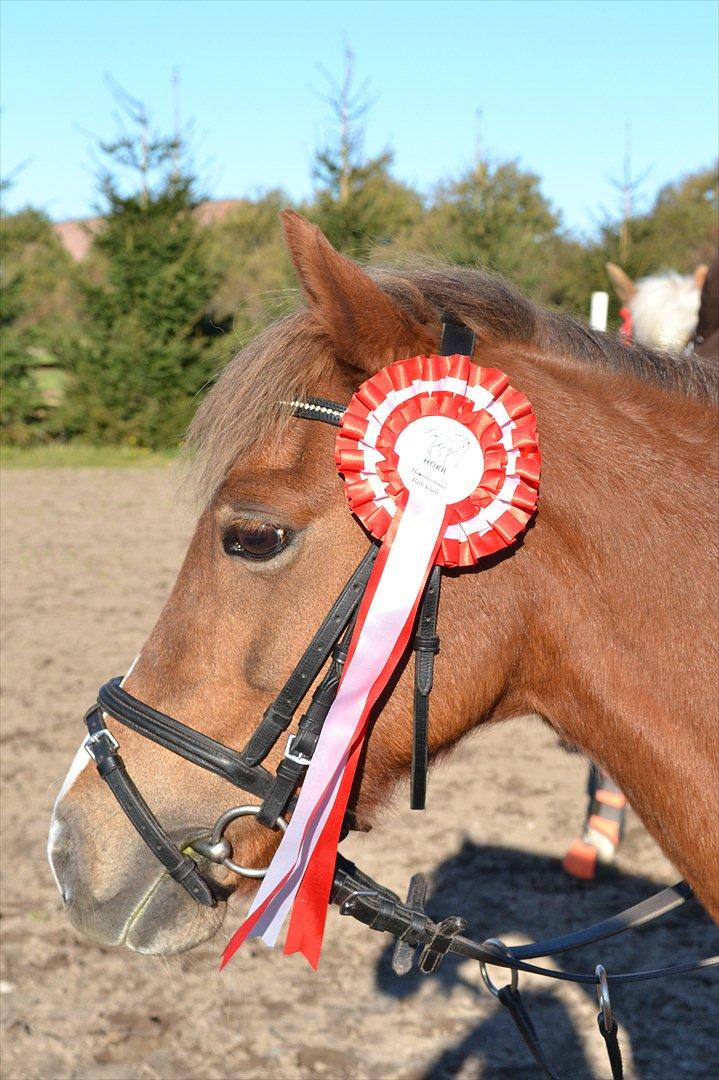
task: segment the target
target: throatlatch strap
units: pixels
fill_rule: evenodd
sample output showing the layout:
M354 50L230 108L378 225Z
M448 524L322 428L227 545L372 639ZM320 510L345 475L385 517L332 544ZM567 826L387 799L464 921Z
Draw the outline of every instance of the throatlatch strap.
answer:
M431 571L422 601L414 643L415 655L415 674L413 744L410 805L412 809L425 810L428 754L429 697L433 680L434 657L439 649L439 639L436 635L436 630L441 580L441 568L437 564Z

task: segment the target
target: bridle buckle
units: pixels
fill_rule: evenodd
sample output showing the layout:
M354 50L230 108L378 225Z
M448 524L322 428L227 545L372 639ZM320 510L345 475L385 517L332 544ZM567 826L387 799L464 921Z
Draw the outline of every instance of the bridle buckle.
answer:
M92 746L102 739L107 739L113 751L119 749L119 744L115 737L107 728L104 727L97 731L88 734L83 741L82 746L90 758L96 762L96 756Z
M300 753L293 753L292 747L298 733L291 733L288 737L283 756L286 759L302 766L310 766L311 758L304 754Z

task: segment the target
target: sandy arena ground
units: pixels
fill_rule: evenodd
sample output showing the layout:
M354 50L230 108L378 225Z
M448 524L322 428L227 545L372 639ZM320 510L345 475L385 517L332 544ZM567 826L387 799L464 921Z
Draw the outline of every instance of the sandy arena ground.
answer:
M125 669L150 629L176 573L191 527L190 517L175 506L170 471L16 470L4 473L2 821L3 887L2 1076L10 1080L37 1078L168 1078L173 1080L339 1078L438 1080L476 1077L529 1078L538 1075L506 1014L481 986L476 965L448 960L435 978L391 975L391 941L331 912L320 971L250 944L222 976L216 969L225 935L183 957L164 961L86 944L66 921L43 853L51 805L82 733L81 718L100 681ZM405 793L372 832L343 846L367 871L402 892L411 873L422 868L435 877L430 912L465 915L475 936L499 936L511 942L560 933L638 901L676 876L635 818L631 819L615 877L589 887L567 879L557 862L578 825L583 807L584 764L559 750L550 732L527 719L476 736L432 776L428 814L410 814ZM614 991L628 1077L660 1080L717 1075L717 977L702 973ZM521 986L546 1046L565 1078L608 1077L592 991L526 979ZM585 970L601 960L609 970L652 967L717 951L716 931L697 910L573 958L572 964ZM227 921L228 931L241 920L237 909Z

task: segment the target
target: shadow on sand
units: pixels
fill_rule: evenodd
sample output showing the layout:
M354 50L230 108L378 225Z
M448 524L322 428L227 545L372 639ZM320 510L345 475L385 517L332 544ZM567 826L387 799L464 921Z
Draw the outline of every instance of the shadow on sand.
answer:
M436 919L458 913L468 920L470 935L476 938L520 935L526 940L538 940L590 924L641 901L662 886L648 878L616 872L593 884L570 879L553 859L506 847L481 846L466 840L458 851L433 870L427 912ZM620 1040L626 1052L631 1041L633 1066L626 1076L643 1080L714 1077L717 1057L717 982L715 969L678 977L615 988L611 999L620 1023ZM719 930L694 901L652 925L558 958L558 968L588 972L600 961L609 972L650 969L719 952ZM556 982L533 980L533 988L522 993L549 1058L564 1077L576 1080L593 1075L583 1048L594 1037L605 1054L594 1020L596 999L594 987L574 987L558 992ZM458 1077L529 1078L540 1075L504 1009L498 1002L489 1017L480 1021L421 1070L422 1080L447 1080ZM490 1000L472 963L447 957L433 977L447 997L457 989L486 1003ZM389 943L378 964L376 975L379 991L399 1001L409 1002L427 977L414 970L400 979L391 970L393 943ZM578 1024L567 1008L568 994L573 995L589 1019ZM444 1020L451 1021L451 1004L448 999ZM502 973L493 969L494 979L502 985ZM602 1079L610 1074L608 1066L603 1066Z

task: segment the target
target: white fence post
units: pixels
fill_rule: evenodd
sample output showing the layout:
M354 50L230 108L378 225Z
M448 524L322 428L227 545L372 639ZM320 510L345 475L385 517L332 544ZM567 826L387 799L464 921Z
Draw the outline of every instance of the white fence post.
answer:
M598 291L591 294L590 311L590 326L595 329L605 332L607 328L609 297L608 292Z

